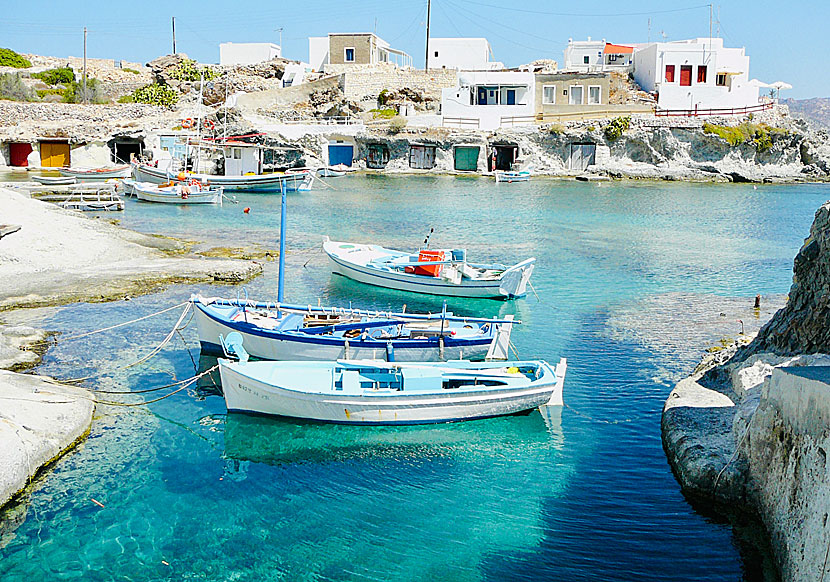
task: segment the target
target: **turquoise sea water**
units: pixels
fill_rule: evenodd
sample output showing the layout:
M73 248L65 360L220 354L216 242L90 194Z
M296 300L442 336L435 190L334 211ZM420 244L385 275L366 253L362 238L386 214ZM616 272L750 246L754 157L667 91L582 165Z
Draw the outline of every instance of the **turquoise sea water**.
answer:
M521 358L570 359L562 414L503 418L448 425L404 428L322 426L225 413L224 402L210 380L148 407L99 406L90 437L46 472L17 503L0 514L0 580L598 580L718 580L761 579L757 553L726 524L702 515L686 502L666 462L660 439L660 411L673 383L689 371L707 344L740 330L738 317L753 328L752 298L785 294L791 282L792 260L809 229L815 209L830 196L829 187L620 183L587 184L539 179L526 184L498 185L484 178L354 176L328 180L336 189L289 195L287 300L347 304L440 311L442 299L371 288L330 275L320 247L321 236L381 243L394 248L416 248L433 226L432 246L467 246L470 259L513 261L536 255L535 293L520 301L448 300L449 308L462 314L515 315L523 321L512 337ZM86 386L109 390L141 390L187 377L215 362L199 356L194 325L146 366L117 369L150 351L174 325L175 312L112 332L56 344L35 371L63 378L106 373ZM258 245L276 249L279 224L278 196L239 195L240 205L172 208L129 201L121 224L134 229L204 241L204 247ZM68 334L104 327L184 301L192 293L236 295L236 286L178 286L158 294L105 304L81 304L24 314L28 323ZM265 274L246 285L251 298L275 298L276 263L267 263ZM135 396L99 396L132 403L168 392Z

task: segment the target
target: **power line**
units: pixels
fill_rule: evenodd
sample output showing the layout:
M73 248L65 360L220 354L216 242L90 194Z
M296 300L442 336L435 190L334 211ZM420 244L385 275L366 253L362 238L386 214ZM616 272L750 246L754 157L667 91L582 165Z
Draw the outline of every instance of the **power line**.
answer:
M459 0L459 1L481 7L495 8L513 12L520 12L532 14L557 16L578 17L613 17L636 16L670 13L681 12L695 10L702 8L709 8L710 4L706 4L674 9L658 10L654 10L639 12L609 13L568 13L541 11L517 8L500 5L487 4L472 0Z

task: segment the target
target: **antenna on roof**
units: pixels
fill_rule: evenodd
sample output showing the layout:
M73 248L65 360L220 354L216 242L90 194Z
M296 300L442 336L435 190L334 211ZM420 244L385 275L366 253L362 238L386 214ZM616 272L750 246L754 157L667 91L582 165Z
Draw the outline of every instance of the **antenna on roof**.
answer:
M430 240L431 235L434 231L434 228L431 227L430 230L423 243L425 248L428 248L429 238Z

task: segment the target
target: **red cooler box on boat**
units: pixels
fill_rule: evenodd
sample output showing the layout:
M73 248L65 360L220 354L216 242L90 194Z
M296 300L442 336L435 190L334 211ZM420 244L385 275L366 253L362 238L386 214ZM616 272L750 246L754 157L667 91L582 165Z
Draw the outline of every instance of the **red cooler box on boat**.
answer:
M415 274L435 277L439 277L441 273L443 265L437 264L439 265L427 265L417 266L413 269ZM420 250L418 258L419 262L445 261L445 255L443 251L438 251Z

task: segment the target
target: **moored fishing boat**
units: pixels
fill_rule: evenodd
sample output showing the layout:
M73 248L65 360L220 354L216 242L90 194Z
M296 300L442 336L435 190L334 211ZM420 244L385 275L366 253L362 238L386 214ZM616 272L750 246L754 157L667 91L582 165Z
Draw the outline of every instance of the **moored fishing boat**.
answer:
M497 170L495 173L495 179L497 183L505 182L506 183L530 181L531 172L526 170L518 171L503 171Z
M136 182L129 185L133 193L139 200L150 202L180 204L222 204L223 192L222 187L206 186L194 181L166 186L143 182Z
M346 172L341 170L338 170L333 167L324 167L317 170L318 175L322 177L340 177L344 176Z
M32 180L38 183L45 185L69 185L77 183L76 177L66 176L32 176Z
M61 175L65 177L73 177L80 181L103 181L115 178L126 178L130 176L130 165L120 165L107 168L95 168L87 169L63 167L58 169Z
M310 191L314 177L310 171L304 171L287 174L280 173L236 175L228 176L199 173L186 173L184 177L214 186L220 186L227 191L279 192L283 182L287 191ZM132 171L135 181L161 184L168 182L172 176L166 171L144 164L133 162Z
M333 272L364 283L394 289L438 295L477 298L508 299L525 296L536 258L530 258L510 267L500 264L480 264L467 262L465 249L423 250L414 253L409 253L388 249L375 245L332 241L326 236L322 248L331 260Z
M554 367L541 360L499 363L459 361L436 363L386 363L375 361L297 362L249 361L238 333L222 339L227 352L240 360L219 359L219 368L223 392L228 411L248 412L323 422L354 424L424 424L459 421L522 413L543 406L561 406L566 363L564 358Z
M273 360L322 360L378 358L390 361L437 361L457 359L507 359L509 342L514 321L510 315L502 319L461 317L445 312L436 314L398 313L331 307L317 307L209 298L193 295L190 300L195 309L195 317L203 353L221 354L220 337L236 332L242 336L248 353L258 358Z

